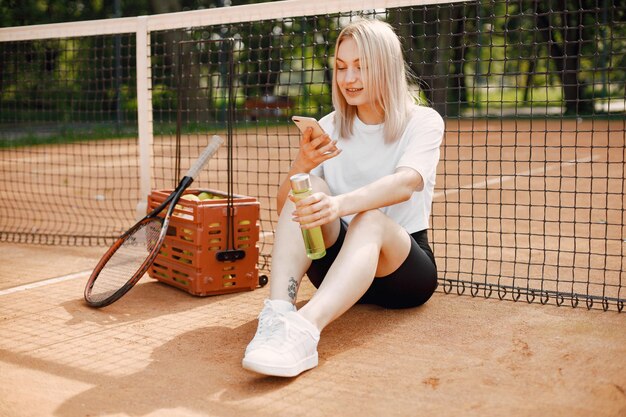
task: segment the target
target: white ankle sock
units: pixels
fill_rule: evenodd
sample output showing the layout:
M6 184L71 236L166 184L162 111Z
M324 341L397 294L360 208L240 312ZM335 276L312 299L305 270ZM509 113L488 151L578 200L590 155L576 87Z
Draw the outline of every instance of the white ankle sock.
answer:
M313 334L319 337L320 333L319 329L311 322L300 314L296 312L293 316L295 320L299 325L308 330Z
M272 306L276 311L283 313L292 311L296 311L296 309L294 305L290 302L282 300L271 300Z

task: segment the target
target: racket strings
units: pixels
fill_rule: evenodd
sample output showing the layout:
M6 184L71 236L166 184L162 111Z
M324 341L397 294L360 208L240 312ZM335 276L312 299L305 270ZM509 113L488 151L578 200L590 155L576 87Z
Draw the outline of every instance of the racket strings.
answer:
M153 251L159 240L162 224L159 219L154 219L140 225L130 234L125 239L104 265L100 271L91 289L90 298L92 302L100 302L112 296L129 282L137 278L137 273L142 275L146 271L141 272L142 266Z

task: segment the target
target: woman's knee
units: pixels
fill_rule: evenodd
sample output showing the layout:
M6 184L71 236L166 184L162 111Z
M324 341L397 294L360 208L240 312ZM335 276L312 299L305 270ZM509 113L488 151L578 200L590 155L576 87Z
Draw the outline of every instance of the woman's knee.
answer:
M358 213L355 215L350 223L350 227L361 228L367 228L371 229L377 227L383 229L387 221L390 220L384 213L377 209L373 209Z
M364 234L368 237L372 237L377 236L384 240L387 233L400 228L395 222L378 209L373 209L356 214L351 221L347 232L353 234Z
M329 187L325 180L315 175L310 175L311 184L314 191L317 192L322 192L329 195L331 194L330 191Z

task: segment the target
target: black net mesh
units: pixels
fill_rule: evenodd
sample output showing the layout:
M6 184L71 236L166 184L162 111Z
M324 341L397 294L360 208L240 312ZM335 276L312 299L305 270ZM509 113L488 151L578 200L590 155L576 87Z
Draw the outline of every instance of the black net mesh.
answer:
M12 42L0 42L0 145L2 181L0 185L0 240L23 242L78 244L103 244L129 227L134 214L128 212L138 201L137 107L135 82L134 35L121 35Z
M548 303L622 309L626 246L626 121L626 11L618 1L513 1L493 0L314 15L151 32L152 148L152 189L171 189L211 135L232 136L234 192L258 198L261 203L261 266L268 266L276 215L273 199L297 149L300 134L288 119L294 114L318 118L331 111L330 86L334 42L343 24L361 16L383 19L391 23L402 38L407 62L420 81L413 86L425 103L436 109L447 121L433 209L431 241L437 258L443 291ZM0 240L74 244L105 244L132 224L141 198L138 185L137 106L134 35L119 35L0 43L0 143L2 182L0 186ZM199 186L226 190L228 159L224 148L195 182ZM228 107L229 80L232 84L233 112ZM220 39L233 38L231 51Z

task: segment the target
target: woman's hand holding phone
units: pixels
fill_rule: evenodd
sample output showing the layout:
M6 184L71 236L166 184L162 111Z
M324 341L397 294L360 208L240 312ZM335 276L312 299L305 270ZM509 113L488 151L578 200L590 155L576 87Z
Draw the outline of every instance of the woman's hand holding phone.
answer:
M297 116L291 118L302 133L299 152L294 163L304 170L304 172L308 172L323 162L338 155L342 151L336 146L337 141L332 139L324 131L315 119L307 117Z

